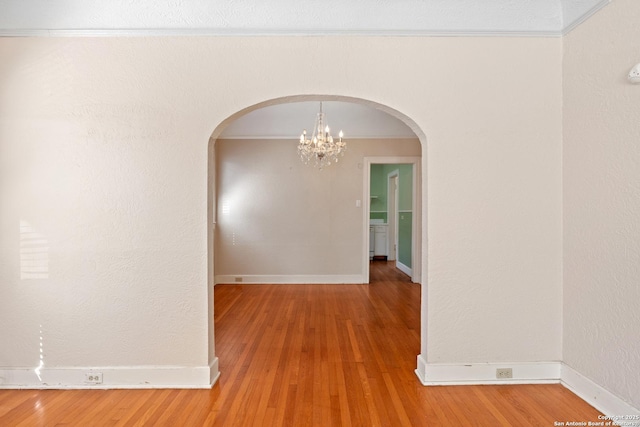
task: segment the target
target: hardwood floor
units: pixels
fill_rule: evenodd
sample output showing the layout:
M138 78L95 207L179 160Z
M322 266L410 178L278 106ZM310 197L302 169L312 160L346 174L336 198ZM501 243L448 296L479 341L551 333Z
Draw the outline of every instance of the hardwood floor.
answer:
M560 385L423 387L415 375L416 357L419 352L420 286L409 282L409 278L385 262L373 262L371 266L372 283L367 285L219 285L215 287L216 350L220 361L221 377L212 390L0 390L0 426L201 426L496 426L553 426L555 421L597 421L598 412Z

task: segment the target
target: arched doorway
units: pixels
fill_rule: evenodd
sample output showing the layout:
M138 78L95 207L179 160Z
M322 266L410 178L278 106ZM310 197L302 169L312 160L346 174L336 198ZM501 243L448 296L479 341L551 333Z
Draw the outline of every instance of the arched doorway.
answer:
M426 156L426 139L423 133L412 119L396 110L384 105L364 99L343 96L303 95L298 95L273 99L255 104L233 114L218 125L210 137L208 150L209 156L208 179L208 248L209 256L208 263L209 329L209 360L212 367L212 376L217 374L217 362L216 358L213 316L214 305L213 296L213 288L215 284L215 250L217 215L218 210L216 188L216 142L226 127L239 118L255 110L272 105L304 101L339 101L365 105L381 111L401 121L410 128L420 142L422 157ZM426 271L427 260L421 255L426 252L425 246L426 240L426 210L424 209L426 188L421 181L424 176L425 163L423 158L422 164L415 163L420 170L415 172L420 181L419 186L421 194L418 198L420 205L416 210L421 213L417 222L419 230L415 253L416 264L419 271ZM421 353L425 354L426 342L426 300L423 295L421 305ZM366 253L367 243L366 237L362 242L360 253ZM362 277L368 276L368 268L363 267Z

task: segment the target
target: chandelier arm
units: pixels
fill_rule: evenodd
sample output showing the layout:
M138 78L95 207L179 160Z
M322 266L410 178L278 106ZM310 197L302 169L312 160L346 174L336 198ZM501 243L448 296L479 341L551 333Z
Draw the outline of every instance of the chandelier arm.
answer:
M340 130L338 142L336 142L331 135L329 127L326 123L321 101L320 106L320 110L316 117L315 125L310 140L307 136L306 130L301 134L298 146L298 150L301 160L306 164L313 162L316 167L322 168L338 161L339 157L343 156L346 148L346 144L343 140L343 134Z

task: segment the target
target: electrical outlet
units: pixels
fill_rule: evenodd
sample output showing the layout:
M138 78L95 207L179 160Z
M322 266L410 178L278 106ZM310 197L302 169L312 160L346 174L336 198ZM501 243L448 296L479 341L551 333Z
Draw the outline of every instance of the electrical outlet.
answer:
M636 64L631 70L628 75L628 80L632 83L636 83L634 84L640 83L640 64Z
M90 384L102 384L103 380L103 374L100 372L92 372L88 373L85 373L85 383Z
M513 377L512 370L512 368L500 368L496 369L496 378L499 379L508 379Z

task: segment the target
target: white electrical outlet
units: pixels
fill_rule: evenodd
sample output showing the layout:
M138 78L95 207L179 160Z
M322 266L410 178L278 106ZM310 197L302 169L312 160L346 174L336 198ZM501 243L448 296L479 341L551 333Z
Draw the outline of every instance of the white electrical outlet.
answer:
M92 372L88 373L85 373L85 383L90 384L102 384L103 380L103 374L100 372Z
M640 83L640 64L636 64L631 70L628 75L628 80L632 83L636 84Z
M508 379L513 377L512 370L512 368L500 368L496 369L496 378L499 379Z

